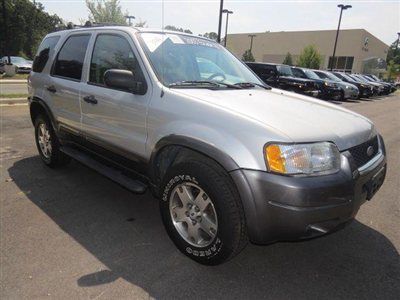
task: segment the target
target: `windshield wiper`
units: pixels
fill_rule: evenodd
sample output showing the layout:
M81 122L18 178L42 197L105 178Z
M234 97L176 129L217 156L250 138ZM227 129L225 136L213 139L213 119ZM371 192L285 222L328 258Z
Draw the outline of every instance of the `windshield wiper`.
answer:
M249 88L253 87L258 86L265 89L270 90L271 88L270 86L257 83L251 82L238 82L240 83L236 83L235 86L239 86L243 88Z
M202 87L212 86L214 87L225 86L231 88L238 89L242 89L242 87L222 82L213 81L201 80L191 80L189 81L181 81L169 84L168 87L172 88L177 87L191 87L195 86Z

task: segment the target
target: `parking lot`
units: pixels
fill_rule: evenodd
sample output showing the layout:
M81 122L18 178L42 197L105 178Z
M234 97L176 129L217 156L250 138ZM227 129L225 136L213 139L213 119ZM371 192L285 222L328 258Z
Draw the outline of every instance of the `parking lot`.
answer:
M1 299L44 298L72 299L155 298L220 298L239 299L258 298L281 299L353 298L372 299L398 299L400 295L400 168L400 92L393 95L369 100L361 100L336 103L369 117L374 122L385 139L389 164L386 182L373 200L363 205L355 221L343 230L324 237L304 242L278 243L267 246L250 245L236 258L221 266L207 267L199 265L180 254L167 236L160 219L157 200L148 193L144 195L134 195L100 175L75 162L62 169L53 170L44 166L38 157L27 106L0 107L1 125L1 143L0 147L1 167L0 197L1 263Z

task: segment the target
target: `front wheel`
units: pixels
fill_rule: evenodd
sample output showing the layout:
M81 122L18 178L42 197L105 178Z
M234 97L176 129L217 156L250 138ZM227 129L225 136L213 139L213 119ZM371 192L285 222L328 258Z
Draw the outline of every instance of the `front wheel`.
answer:
M162 197L160 207L163 222L170 237L181 252L197 262L206 265L215 265L220 264L232 258L240 252L247 243L247 235L242 204L235 187L229 175L218 165L207 159L201 159L188 162L182 162L174 166L169 170L164 178Z

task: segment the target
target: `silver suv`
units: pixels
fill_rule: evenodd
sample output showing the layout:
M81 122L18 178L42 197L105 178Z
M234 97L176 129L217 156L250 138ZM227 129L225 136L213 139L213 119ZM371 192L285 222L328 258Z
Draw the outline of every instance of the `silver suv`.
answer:
M249 68L223 47L211 40L182 33L136 29L128 27L90 27L48 34L40 45L29 81L30 109L38 151L43 162L50 167L60 167L72 158L94 169L135 193L144 193L147 188L159 199L161 215L167 232L180 251L197 262L209 265L219 264L237 255L249 241L259 243L310 238L333 231L352 220L363 203L371 198L383 183L386 172L386 163L384 143L371 121L360 115L322 101L266 86Z

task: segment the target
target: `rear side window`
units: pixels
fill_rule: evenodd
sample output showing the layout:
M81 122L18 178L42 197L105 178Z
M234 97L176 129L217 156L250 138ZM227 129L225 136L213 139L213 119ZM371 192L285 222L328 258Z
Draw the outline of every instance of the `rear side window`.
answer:
M76 80L80 80L82 75L82 70L85 56L90 36L91 35L77 35L69 37L62 47L58 54L55 62L53 71L53 75Z
M37 50L37 55L35 56L32 68L33 72L38 72L38 73L42 72L49 58L49 56L50 52L54 49L60 38L59 36L51 36L53 37L49 37L45 38L39 47L38 52Z
M132 71L137 81L144 82L144 77L137 59L128 41L123 36L108 34L101 34L97 37L93 51L90 67L89 83L92 83L98 85L104 85L104 73L110 69L119 69Z

